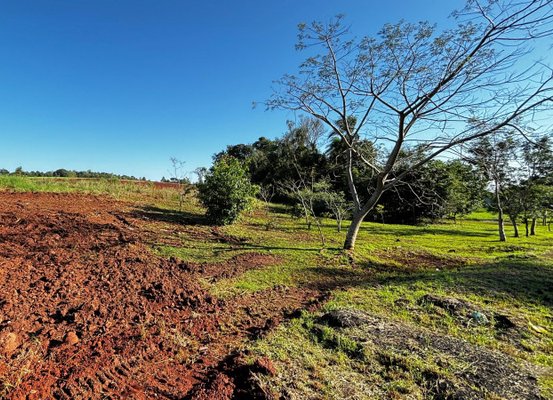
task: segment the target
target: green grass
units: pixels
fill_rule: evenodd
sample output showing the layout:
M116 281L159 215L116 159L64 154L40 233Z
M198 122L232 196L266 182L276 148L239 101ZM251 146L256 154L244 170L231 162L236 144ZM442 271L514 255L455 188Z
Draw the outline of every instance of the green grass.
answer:
M306 230L301 223L280 212L271 214L272 229L266 230L267 214L260 211L242 219L240 224L224 228L226 232L245 238L250 246L281 254L285 260L282 266L250 271L238 277L216 283L213 289L217 295L259 290L277 283L300 286L322 281L333 290L331 298L324 306L322 312L342 308L360 309L391 323L400 323L414 330L423 329L506 354L518 362L534 364L540 368L553 368L553 272L552 253L553 233L541 226L534 237L513 238L508 225L508 242L498 242L496 225L491 214L481 212L455 224L450 222L426 226L408 226L365 223L359 235L355 257L356 267L351 267L340 249L345 234L336 232L331 220L323 220L327 246L323 251L316 232ZM404 364L400 372L382 371L376 361L382 354L352 359L351 354L360 351L355 341L330 331L316 339L307 327L319 313L307 314L282 326L267 338L252 345L254 355L275 358L281 376L264 383L274 391L281 393L301 381L301 387L293 389L299 397L350 398L432 398L425 385L429 384L420 376L447 377L464 366L443 368L431 360L445 356L436 354L415 358L397 355L395 363ZM421 298L428 293L468 301L488 316L492 324L479 326L453 316L441 308L421 302ZM516 334L505 334L494 327L494 315L506 315L517 323ZM550 393L551 380L545 376L540 379L544 394ZM372 367L379 378L366 376ZM345 379L351 386L343 385Z

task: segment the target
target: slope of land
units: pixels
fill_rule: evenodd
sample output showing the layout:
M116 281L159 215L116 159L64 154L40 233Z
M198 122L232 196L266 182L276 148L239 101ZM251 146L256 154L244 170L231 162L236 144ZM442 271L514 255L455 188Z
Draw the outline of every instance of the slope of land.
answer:
M339 250L344 235L325 219L326 248L322 250L316 233L308 230L279 206L261 206L234 226L216 228L206 225L193 197L188 199L180 212L178 197L172 189L119 187L112 185L80 193L0 192L0 397L10 399L77 398L196 399L265 398L317 399L324 398L431 398L548 399L553 395L553 266L552 233L539 226L538 236L498 243L492 221L473 220L422 227L365 224L354 261ZM82 188L63 188L62 192L80 192Z

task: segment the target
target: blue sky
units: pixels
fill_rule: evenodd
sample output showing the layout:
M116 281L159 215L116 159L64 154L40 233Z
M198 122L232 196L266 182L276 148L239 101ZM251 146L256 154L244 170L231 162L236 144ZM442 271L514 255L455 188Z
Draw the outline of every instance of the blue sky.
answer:
M356 0L213 1L141 0L23 0L1 2L0 31L0 168L14 169L20 165L26 170L51 170L59 168L116 172L154 179L169 175L171 156L186 161L186 170L211 165L211 156L229 144L253 142L260 136L275 138L286 130L285 121L296 117L287 112L266 112L262 106L252 110L252 102L266 100L271 92L271 82L287 72L294 72L303 55L294 50L298 22L329 19L339 13L345 14L347 22L358 35L375 34L385 22L429 20L443 24L451 11L461 5L461 1L399 0L378 1Z

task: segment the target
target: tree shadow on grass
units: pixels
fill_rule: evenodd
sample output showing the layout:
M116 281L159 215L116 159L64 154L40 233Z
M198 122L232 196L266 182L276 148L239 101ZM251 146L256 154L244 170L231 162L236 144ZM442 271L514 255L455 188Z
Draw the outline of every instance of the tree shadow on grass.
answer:
M538 303L549 307L553 307L553 266L536 261L516 261L506 260L475 266L461 267L453 270L437 271L426 271L409 274L402 274L382 279L380 283L384 285L408 285L423 282L455 291L459 290L485 296L496 297L504 299L513 298L521 301Z
M494 237L490 232L477 232L460 229L437 228L436 226L426 227L417 227L409 225L396 225L387 227L386 225L379 226L363 227L362 232L373 234L383 234L399 236L410 236L433 235L437 235L471 237Z
M419 227L411 225L382 225L362 226L360 233L365 234L390 235L400 237L431 235L442 235L464 237L481 237L494 238L493 232L477 232L460 229L437 228L436 226L426 227ZM304 221L300 220L296 220L296 225L292 226L280 226L277 224L273 229L277 231L290 232L311 232L317 235L317 227L315 223L312 223L311 229L308 229ZM322 223L321 228L337 231L337 223ZM259 229L266 229L267 223L253 222L250 225ZM349 227L349 221L344 221L341 232L345 233Z
M185 225L210 225L206 217L201 214L192 213L185 211L170 210L152 206L145 206L136 209L131 212L132 217L144 220L148 220Z
M499 260L501 261L475 266L466 266L438 271L434 269L424 269L413 271L401 271L394 267L381 264L347 269L343 267L327 266L316 267L313 271L319 278L301 285L312 289L325 290L347 289L356 287L365 289L400 286L420 290L420 283L427 284L429 292L434 288L440 288L446 291L469 293L499 300L508 300L512 299L524 302L529 302L548 307L553 307L553 265L533 260Z

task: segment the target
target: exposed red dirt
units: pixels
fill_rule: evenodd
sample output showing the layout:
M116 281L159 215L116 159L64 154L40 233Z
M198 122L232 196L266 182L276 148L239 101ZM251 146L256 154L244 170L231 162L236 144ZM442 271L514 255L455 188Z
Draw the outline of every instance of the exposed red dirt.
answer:
M321 294L315 289L278 287L245 296L223 300L213 298L201 284L199 278L214 280L239 274L250 268L258 268L278 262L274 257L254 253L242 255L220 264L186 264L154 255L148 247L140 220L131 218L132 205L100 197L69 194L28 194L0 193L0 397L11 399L46 399L106 398L157 399L204 398L208 395L204 389L207 384L211 398L232 398L235 385L227 375L212 379L215 370L247 339L259 336L276 325L287 315L317 302Z

